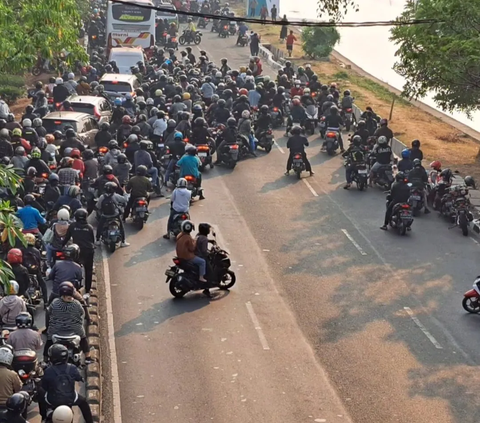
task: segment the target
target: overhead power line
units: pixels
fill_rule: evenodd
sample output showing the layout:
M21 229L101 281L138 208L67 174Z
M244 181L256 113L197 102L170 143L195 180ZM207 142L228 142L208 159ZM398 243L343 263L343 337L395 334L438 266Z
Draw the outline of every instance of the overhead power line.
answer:
M302 20L303 21L288 21L287 24L291 26L304 27L369 27L392 26L420 25L441 23L441 20L429 19L424 19L404 20L399 19L391 21L378 21L356 22L336 22L330 21L318 22ZM172 13L172 9L159 6L151 6L120 0L110 0L114 3L119 3L172 14L175 13L179 15L183 15L200 18L201 17L211 19L224 19L224 16L212 14L177 10ZM285 22L268 20L265 21L260 19L244 17L228 17L227 19L231 21L240 22L281 26L285 25Z

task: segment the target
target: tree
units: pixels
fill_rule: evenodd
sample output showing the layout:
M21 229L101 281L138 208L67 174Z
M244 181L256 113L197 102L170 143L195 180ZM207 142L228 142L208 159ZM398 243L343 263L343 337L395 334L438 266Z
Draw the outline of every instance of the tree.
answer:
M79 31L82 21L77 5L77 0L1 0L0 5L0 68L0 73L17 73L27 70L36 64L38 54L47 59L55 59L63 52L68 52L67 61L73 63L76 59L85 60L86 54L83 48L78 42Z
M353 9L358 12L358 7L354 0L318 0L318 7L317 11L319 16L328 15L332 20L339 21L347 13L349 9Z
M479 109L480 87L480 2L459 0L419 0L408 4L399 20L424 19L433 19L437 23L427 24L414 24L396 27L391 30L391 40L400 45L396 54L398 61L393 68L405 78L404 95L413 98L420 98L433 91L435 102L446 111L458 110L468 114Z
M340 40L340 35L335 27L305 27L302 32L302 47L305 52L311 59L328 57L332 51L334 47Z

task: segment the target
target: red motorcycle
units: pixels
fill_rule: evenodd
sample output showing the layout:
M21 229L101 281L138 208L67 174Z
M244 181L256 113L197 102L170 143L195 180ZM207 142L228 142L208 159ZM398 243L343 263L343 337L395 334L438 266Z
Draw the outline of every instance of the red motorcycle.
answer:
M472 314L476 314L480 313L480 276L477 277L473 285L473 288L466 292L462 301L462 306L467 312Z

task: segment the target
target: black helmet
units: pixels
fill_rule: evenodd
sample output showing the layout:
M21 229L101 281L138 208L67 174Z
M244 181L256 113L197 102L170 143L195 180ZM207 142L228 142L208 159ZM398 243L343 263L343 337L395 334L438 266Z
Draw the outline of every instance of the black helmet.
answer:
M405 174L402 172L398 172L395 177L396 181L399 182L404 182L405 180Z
M219 99L217 102L218 107L221 108L225 108L226 105L226 101L223 99Z
M113 174L113 169L111 165L104 165L103 170L103 174L106 175Z
M352 94L351 93L350 90L345 90L344 92L344 96L348 96Z
M167 123L167 127L171 128L175 128L177 125L176 121L173 119L169 119Z
M146 176L148 172L147 166L141 165L137 167L136 170L137 175L142 176Z
M413 166L416 167L421 167L421 160L417 158L413 160Z
M15 319L15 323L18 328L29 328L32 326L33 320L31 315L27 312L21 312L21 313L17 315Z
M452 171L448 168L445 168L440 174L440 176L444 179L442 180L450 181L452 179L453 175Z
M464 182L467 187L471 187L475 189L476 189L476 185L473 177L471 176L467 176L464 178Z
M31 204L35 201L35 197L31 194L27 194L27 196L26 194L23 200L25 204Z
M200 117L197 117L194 122L195 126L200 127L201 127L205 126L206 122L204 118Z
M63 345L58 343L54 344L49 348L48 353L49 358L51 363L55 365L63 364L67 362L69 355L68 349Z
M48 179L50 183L55 182L59 183L59 178L57 174L55 173L51 173L48 178Z
M266 105L262 105L260 108L260 112L265 115L266 114L268 113L269 109L270 108Z
M411 144L413 148L419 148L420 146L420 142L419 140L415 140L411 142L413 143Z
M180 102L182 101L182 97L179 95L175 95L173 98L173 102Z
M66 130L65 134L67 138L71 138L76 137L76 131L75 133L74 129L70 128Z
M110 128L110 124L108 122L104 122L100 125L100 129L103 131L108 131Z
M77 210L76 210L74 214L74 217L77 222L86 222L88 215L88 211L82 208L81 208Z
M37 172L35 167L31 166L29 168L28 166L27 172L27 176L33 177L36 176Z
M104 187L105 194L106 193L112 194L116 191L117 187L117 184L114 182L107 182Z
M277 90L277 93L282 94L285 92L285 88L283 86L279 86Z
M82 154L83 161L84 160L90 160L94 158L94 154L93 150L89 149L86 149Z
M338 114L338 110L337 106L333 105L330 108L330 112L333 116L334 115Z
M290 131L291 134L294 135L300 135L302 130L303 129L299 126L297 125L293 127L292 128Z
M119 164L123 164L126 163L127 159L127 156L124 154L122 153L117 156L117 161Z
M358 146L360 146L362 141L362 139L360 135L355 135L352 139L352 141L353 145Z
M181 224L181 231L185 233L191 233L195 228L194 223L189 220L184 220Z
M227 119L227 123L226 121L228 127L232 128L237 126L237 123L235 118L231 117Z
M20 415L24 412L28 404L29 395L27 393L23 392L19 392L14 394L10 397L7 400L5 405L6 405L7 410Z
M63 253L65 257L66 258L70 260L76 260L79 258L80 250L79 246L76 244L71 243L73 244L68 245L63 248Z
M118 148L119 146L117 141L112 139L108 143L108 147L111 151L111 149Z
M143 150L147 150L148 148L148 142L143 140L139 143L141 149Z

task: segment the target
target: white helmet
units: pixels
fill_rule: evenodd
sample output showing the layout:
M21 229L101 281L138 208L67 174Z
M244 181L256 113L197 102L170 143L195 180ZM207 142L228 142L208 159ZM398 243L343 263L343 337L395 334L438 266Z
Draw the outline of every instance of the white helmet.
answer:
M304 90L304 94L310 94L311 90L309 88L305 88Z
M380 136L377 141L379 145L383 145L388 143L388 141L386 137L384 136Z
M10 280L9 283L10 287L9 291L9 295L17 295L19 291L19 284L14 280Z
M146 104L149 105L154 105L154 100L153 98L149 98L146 100Z
M68 80L73 80L75 78L75 74L72 72L71 71L68 75Z
M1 346L3 347L0 347L0 364L5 364L3 365L11 366L11 365L13 361L14 355L12 351L9 347L5 346Z
M195 230L194 223L189 220L184 220L181 225L181 231L187 233L189 233Z
M294 85L301 85L301 81L297 79L297 80L294 81Z
M59 221L67 221L70 219L70 215L68 211L69 210L64 209L60 209L57 214L57 217Z
M180 188L186 188L187 186L187 180L184 178L179 178L177 182L177 187Z
M242 118L247 119L251 118L250 117L250 112L248 110L244 110L242 113Z
M219 70L217 73L216 71L215 77L218 78L222 78L222 74Z
M56 408L52 416L52 423L72 423L74 415L70 407L63 405Z
M56 78L55 83L58 85L64 84L62 83L64 82L62 78Z
M29 119L25 119L22 121L22 125L25 129L25 127L31 127L32 125L32 121Z

